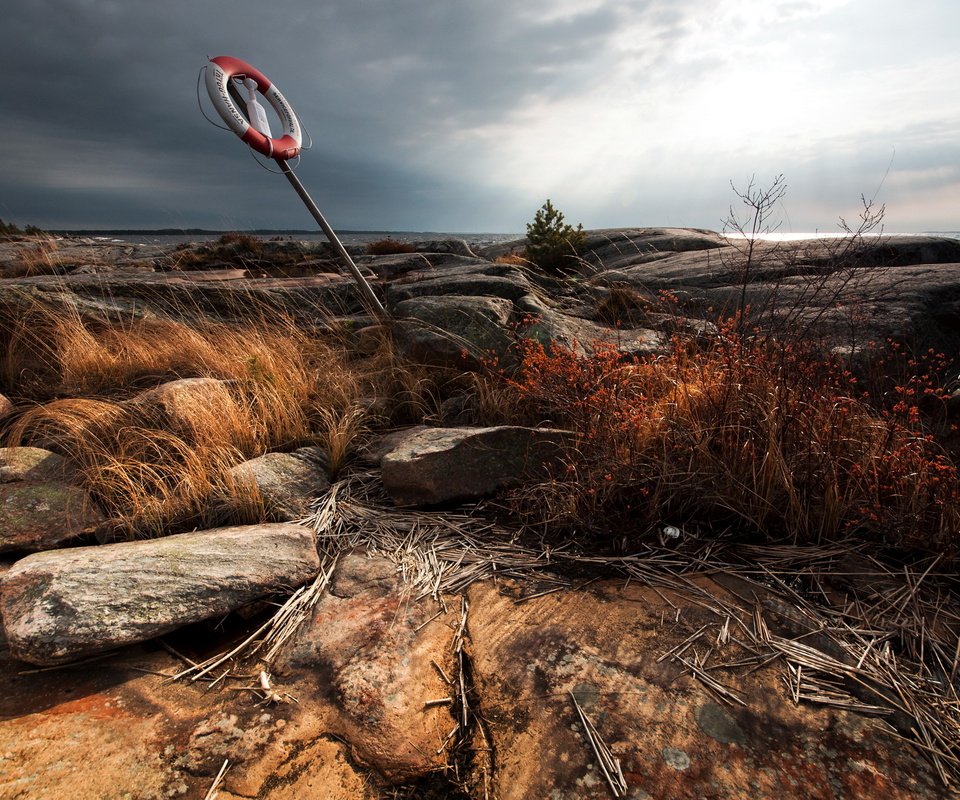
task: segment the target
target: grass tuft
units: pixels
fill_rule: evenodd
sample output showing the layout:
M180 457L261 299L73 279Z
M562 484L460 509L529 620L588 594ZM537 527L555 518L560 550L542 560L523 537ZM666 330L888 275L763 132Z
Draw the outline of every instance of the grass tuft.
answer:
M414 253L418 251L414 243L387 237L383 239L372 242L367 245L366 249L367 255L382 255L405 254Z
M300 331L291 321L259 319L236 324L149 319L110 322L86 319L73 309L34 303L0 306L0 326L11 334L2 361L5 390L25 409L6 426L5 445L32 444L60 451L76 464L89 495L109 516L113 534L128 537L159 535L197 525L220 524L223 505L209 502L212 497L229 497L235 513L230 521L252 521L263 509L253 486L241 485L228 474L233 466L263 453L326 440L341 464L362 424L354 409L362 382L337 348Z
M17 249L17 263L8 264L0 273L0 277L9 278L29 277L39 275L46 275L59 274L63 272L63 266L58 242L52 237L41 235L30 243Z

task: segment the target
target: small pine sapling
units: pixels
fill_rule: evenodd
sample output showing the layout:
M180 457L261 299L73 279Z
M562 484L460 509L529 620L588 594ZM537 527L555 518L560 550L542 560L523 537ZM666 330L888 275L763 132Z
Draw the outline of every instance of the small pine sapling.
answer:
M586 239L581 223L575 228L565 222L563 213L554 208L550 199L537 211L533 223L527 224L527 243L526 254L528 259L542 270L552 273L561 273L566 265L584 249Z

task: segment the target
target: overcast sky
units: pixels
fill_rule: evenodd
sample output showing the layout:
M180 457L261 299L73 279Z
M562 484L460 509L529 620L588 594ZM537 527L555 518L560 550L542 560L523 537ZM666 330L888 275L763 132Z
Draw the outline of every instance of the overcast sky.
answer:
M788 188L781 213L785 231L834 230L838 216L855 216L861 193L887 204L887 231L960 230L960 4L955 0L330 0L200 2L189 0L26 0L8 3L0 19L0 143L0 219L51 228L112 227L313 228L313 222L283 178L260 169L240 139L205 122L196 104L196 78L208 55L235 55L264 71L288 98L316 142L297 172L333 225L341 229L520 232L546 198L587 228L662 225L720 228L732 198L730 182L743 186L754 173L761 184L784 172Z

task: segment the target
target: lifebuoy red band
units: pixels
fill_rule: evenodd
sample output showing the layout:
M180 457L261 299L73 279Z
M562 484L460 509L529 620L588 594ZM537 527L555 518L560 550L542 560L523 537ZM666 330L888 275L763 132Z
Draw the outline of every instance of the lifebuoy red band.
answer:
M206 86L212 102L218 113L231 130L252 148L268 157L284 160L296 157L301 151L302 135L299 122L292 108L280 92L263 73L240 59L228 56L218 56L210 60L211 64L206 71ZM257 82L257 90L272 106L280 119L284 134L278 138L267 137L251 126L244 115L237 109L228 91L228 82L235 77L248 77Z

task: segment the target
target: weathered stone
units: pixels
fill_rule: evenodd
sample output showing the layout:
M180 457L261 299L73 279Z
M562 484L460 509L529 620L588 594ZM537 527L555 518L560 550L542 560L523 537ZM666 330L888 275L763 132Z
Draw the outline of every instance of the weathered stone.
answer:
M381 460L383 482L395 503L404 506L430 505L485 496L503 488L517 484L526 478L543 474L545 469L558 464L573 443L573 433L561 430L503 426L479 428L429 428L413 431L399 440L393 450L384 455Z
M807 330L835 345L848 347L893 338L950 351L959 345L960 304L955 299L960 288L960 240L919 236L871 238L854 244L840 240L809 240L755 244L748 269L741 243L731 240L717 249L651 252L625 250L615 260L596 260L600 271L590 279L594 285L627 285L643 292L670 291L677 300L671 311L695 318L734 313L743 302L769 325L787 324L792 330Z
M329 488L330 483L323 469L323 455L319 448L308 447L289 453L269 453L236 466L230 472L232 478L238 485L248 481L255 486L264 504L266 512L275 520L296 520L309 514L311 501Z
M314 577L320 569L312 531L290 524L264 524L183 534L151 541L140 541L35 554L18 561L4 579L0 593L0 610L12 655L35 664L57 664L157 636L184 625L222 615L268 593L295 587Z
M477 269L490 264L475 257L450 253L435 253L419 251L414 253L395 254L363 257L357 261L358 266L373 273L382 281L392 281L398 278L405 280L412 278L425 277L462 269Z
M401 354L408 358L425 364L463 369L478 369L482 359L492 356L504 358L514 342L508 327L513 306L509 301L501 298L450 296L415 298L401 302L395 307L395 315L400 318L394 326L394 340Z
M103 516L88 499L84 490L79 487L57 482L23 481L0 484L0 552L23 550L32 551L54 549L73 539L92 533L103 520Z
M359 452L359 457L364 463L371 466L380 466L382 460L385 455L395 449L405 439L417 432L429 430L429 426L417 425L390 432L373 440Z
M251 758L252 766L242 771L235 770L226 776L225 785L230 791L222 791L216 796L221 800L243 800L254 797L262 797L268 800L304 800L308 798L322 798L326 800L364 800L381 797L373 792L368 775L354 766L348 746L334 738L300 739L286 742L287 736L282 736L280 741L273 745L272 751L280 750L276 759L271 751L266 757ZM234 765L236 757L228 751L226 758Z
M421 776L446 766L445 737L455 725L448 704L428 706L427 702L449 696L452 688L444 681L434 663L448 676L455 674L451 647L454 612L437 617L437 607L427 599L413 602L403 588L396 567L388 560L353 554L340 560L328 594L321 598L309 623L301 630L296 643L289 647L279 666L285 678L316 687L310 705L328 715L328 729L351 746L354 756L392 781Z
M68 460L57 454L45 449L33 447L9 447L0 449L0 483L23 481L49 481L70 482L75 476L75 471Z
M439 239L437 240L420 241L415 243L418 252L425 253L449 254L473 258L478 258L464 239Z
M139 408L158 408L172 419L188 421L191 411L198 406L208 406L212 400L222 396L228 386L228 382L215 378L185 378L166 382L136 395L126 403L128 407Z
M522 337L538 341L548 348L553 344L558 344L582 354L593 354L598 344L609 345L626 354L635 355L644 355L662 352L667 348L667 337L658 331L645 328L619 329L569 315L548 307L536 298L530 295L521 299L517 306L530 315L530 324L520 330Z
M478 709L497 760L490 794L504 800L538 797L590 799L611 797L570 697L571 690L604 742L621 762L630 797L735 800L751 797L774 797L792 800L841 797L935 798L943 795L932 766L876 720L847 710L794 704L784 688L779 668L712 670L709 674L745 702L721 707L708 689L664 654L680 646L704 624L720 630L724 620L673 591L668 600L650 587L624 586L622 581L601 581L586 591L568 590L515 603L517 587L476 584L470 590L469 635ZM746 653L730 642L721 661L735 661ZM712 593L722 593L721 588L703 581Z
M38 447L1 447L0 452L0 553L15 550L51 550L71 540L91 533L103 520L102 514L90 501L83 489L70 483L76 476L76 471L70 462L64 457Z
M416 282L396 283L389 286L386 295L388 303L392 306L409 299L418 297L455 295L477 297L494 297L514 301L531 292L533 288L522 272L514 271L508 275L494 275L478 273L467 275L456 275L442 274L435 277L430 276Z
M743 746L747 744L746 737L743 731L730 714L714 701L709 701L702 706L697 713L697 721L702 731L709 736L724 744L737 744Z
M179 671L184 663L160 648L133 648L100 660L88 669L24 672L22 663L8 660L0 650L0 679L7 690L0 693L0 796L14 800L41 798L96 798L100 800L168 800L175 797L204 798L226 758L231 763L217 798L262 798L266 800L298 800L317 797L326 800L371 800L380 796L370 785L370 777L353 766L348 744L333 739L314 707L303 708L295 702L266 705L239 701L236 691L210 692L188 681L170 683L163 675ZM281 686L299 698L301 686Z
M7 657L7 651L6 636L3 630L2 624L0 624L0 665ZM1 587L4 578L11 568L14 562L0 558L0 585Z

